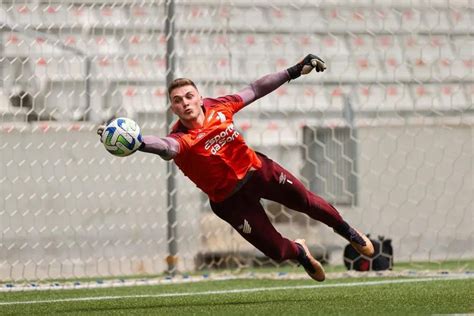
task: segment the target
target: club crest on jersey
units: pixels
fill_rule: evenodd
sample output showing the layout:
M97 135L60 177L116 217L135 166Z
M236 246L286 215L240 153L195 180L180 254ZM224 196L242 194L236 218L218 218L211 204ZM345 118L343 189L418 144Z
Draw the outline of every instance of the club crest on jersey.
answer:
M226 120L226 118L224 114L220 112L217 112L217 115L218 119L222 122L220 123L224 123Z
M217 116L216 118L222 123L223 123L227 120L226 119L225 115L221 112L217 112ZM209 115L207 119L208 123L209 121L210 123L213 118L215 113L214 109Z

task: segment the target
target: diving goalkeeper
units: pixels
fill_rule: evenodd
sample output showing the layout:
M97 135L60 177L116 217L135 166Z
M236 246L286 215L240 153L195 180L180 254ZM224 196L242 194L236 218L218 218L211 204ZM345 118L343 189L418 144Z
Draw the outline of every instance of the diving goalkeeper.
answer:
M323 267L310 253L304 239L289 240L281 235L271 223L260 202L262 198L278 202L289 208L303 213L329 226L338 234L350 242L357 251L366 256L373 256L374 249L369 239L348 224L334 207L322 198L308 190L304 186L295 176L265 155L249 148L240 133L234 127L233 118L234 114L288 82L314 70L322 73L326 68L324 61L313 54L309 54L294 66L262 77L235 94L211 98L203 98L192 80L183 78L175 79L168 88L171 109L179 118L167 137L144 136L141 151L159 155L166 160L173 160L186 176L208 195L213 212L219 217L230 224L245 239L266 255L276 261L295 260L302 265L310 277L318 281L326 279ZM102 134L103 128L99 127L98 134Z

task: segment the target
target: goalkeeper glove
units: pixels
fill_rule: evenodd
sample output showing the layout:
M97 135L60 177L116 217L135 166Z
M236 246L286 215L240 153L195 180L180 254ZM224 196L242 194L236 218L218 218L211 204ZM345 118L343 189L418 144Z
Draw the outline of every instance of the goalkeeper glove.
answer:
M304 74L308 74L314 67L317 72L323 72L326 68L326 64L322 59L317 56L312 54L308 54L305 58L295 65L287 69L290 76L290 80L295 79L299 77Z
M99 136L102 136L103 132L105 128L105 125L100 125L97 129L97 131L96 131Z

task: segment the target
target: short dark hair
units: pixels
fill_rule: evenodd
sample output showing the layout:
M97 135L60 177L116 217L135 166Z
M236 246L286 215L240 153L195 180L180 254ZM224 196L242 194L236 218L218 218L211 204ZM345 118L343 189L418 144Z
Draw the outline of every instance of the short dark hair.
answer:
M168 87L168 96L170 96L172 91L177 88L190 85L194 87L197 91L197 88L194 82L191 80L187 78L176 78L178 79L174 79Z

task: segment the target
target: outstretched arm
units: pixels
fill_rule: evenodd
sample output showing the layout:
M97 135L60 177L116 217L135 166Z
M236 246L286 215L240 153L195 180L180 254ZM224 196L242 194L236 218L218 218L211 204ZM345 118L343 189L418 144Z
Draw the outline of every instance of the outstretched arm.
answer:
M148 135L143 136L143 141L142 146L138 149L144 152L151 153L159 155L164 159L169 160L173 159L179 152L179 148L180 148L179 144L177 140L171 137L160 137Z
M326 68L324 61L315 55L309 53L305 58L295 65L285 70L282 70L278 72L266 75L253 82L236 94L242 98L245 106L277 89L279 87L284 83L290 80L297 78L303 74L308 74L314 67L317 72L323 72Z
M170 160L174 158L179 152L180 145L177 140L171 137L160 137L149 135L147 135L142 137L142 144L138 150L149 153L157 154L158 155L165 160ZM97 128L97 134L101 137L105 127L102 125Z

